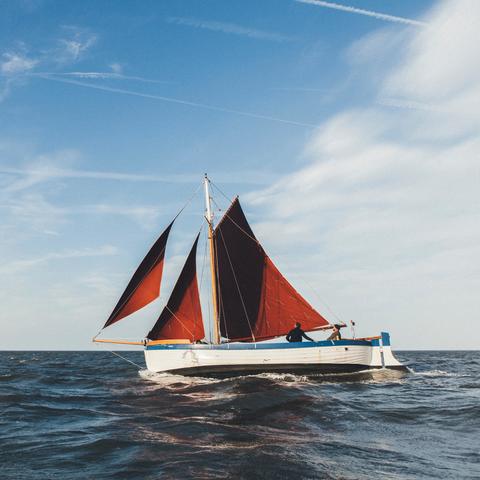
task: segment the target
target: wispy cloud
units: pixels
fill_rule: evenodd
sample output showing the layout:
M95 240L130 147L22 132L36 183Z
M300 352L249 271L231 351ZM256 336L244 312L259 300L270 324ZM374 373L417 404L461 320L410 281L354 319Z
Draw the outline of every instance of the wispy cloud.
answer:
M60 63L75 62L79 60L97 41L98 36L88 29L70 25L62 27L65 34L63 37L58 40L58 48L53 52L55 55L55 60Z
M0 63L0 72L4 75L11 75L22 74L30 71L38 64L38 60L34 59L22 54L14 52L5 52L2 56L2 60Z
M196 108L200 108L225 113L234 114L247 117L304 127L315 128L317 125L259 114L233 109L191 101L175 98L123 89L83 82L71 79L55 77L50 75L39 75L39 78L52 81L61 82L88 88L126 95L136 96L169 103L173 103Z
M56 235L64 225L78 222L80 215L84 217L81 222L92 217L103 216L107 217L116 216L131 220L146 230L153 228L161 215L173 213L178 207L178 203L147 204L134 200L129 203L121 196L115 202L101 195L97 202L83 204L79 201L74 205L62 201L62 192L75 188L72 182L114 182L200 185L203 178L203 171L178 174L157 174L86 170L65 167L61 165L76 163L81 159L79 152L66 150L34 156L25 167L0 165L0 213L2 217L0 228L0 243L14 245L21 238L26 238L33 235ZM216 180L222 184L234 184L266 186L278 179L278 174L255 169L248 171L211 172ZM89 189L94 190L96 185L89 184Z
M149 206L145 205L138 205L134 206L130 205L115 205L104 203L82 206L68 209L69 213L73 214L77 213L91 215L114 215L126 217L136 222L140 225L146 226L153 225L160 215L166 213L172 213L174 210L174 206L169 210L166 205L153 205Z
M403 17L396 16L359 8L326 1L320 0L294 0L299 3L309 4L341 11L351 13L372 17L381 20L390 22L399 23L422 27L428 25L424 22Z
M294 40L290 37L272 32L250 28L231 23L205 20L187 17L168 17L166 20L168 23L202 29L243 36L255 39L272 41L277 42L284 42Z
M17 273L29 270L38 266L48 264L52 261L78 258L95 257L118 255L119 252L117 248L111 245L106 245L98 248L89 248L73 250L67 250L60 252L53 252L32 258L13 261L5 264L0 267L0 273L7 274Z
M76 63L84 57L86 53L97 41L97 35L87 29L74 26L62 26L62 34L44 50L38 50L34 53L29 53L26 45L20 42L15 49L7 49L0 55L0 103L8 97L14 86L24 85L28 82L28 77L35 76L34 70L39 67L53 68ZM114 78L121 78L121 66L117 64L111 64L112 72L103 73L103 79L110 75ZM97 72L97 76L92 75L88 78L90 78L101 78L101 73ZM66 75L75 74L80 72L70 72Z
M4 100L10 95L11 91L14 81L13 79L7 79L0 83L0 104Z
M119 63L115 62L114 62L109 65L113 73L119 74L123 73L123 65Z
M0 78L0 102L4 100L10 93L13 86L17 83L21 83L23 80L17 76L24 75L31 71L38 64L38 60L30 57L23 53L15 51L8 51L3 53L2 58L0 61L0 76L4 78Z

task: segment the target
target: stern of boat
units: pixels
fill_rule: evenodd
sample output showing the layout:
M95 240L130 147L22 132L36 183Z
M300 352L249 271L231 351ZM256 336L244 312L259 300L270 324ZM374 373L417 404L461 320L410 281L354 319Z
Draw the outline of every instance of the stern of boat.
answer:
M370 368L385 368L405 370L407 368L400 362L399 362L392 352L389 333L385 332L382 332L379 338L372 339L372 354Z

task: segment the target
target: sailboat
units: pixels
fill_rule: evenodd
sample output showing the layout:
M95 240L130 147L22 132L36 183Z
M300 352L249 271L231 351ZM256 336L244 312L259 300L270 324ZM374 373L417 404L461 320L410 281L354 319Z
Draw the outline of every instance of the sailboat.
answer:
M286 342L284 338L298 321L305 332L338 329L346 325L331 323L304 299L277 268L254 234L246 218L238 197L233 200L218 223L214 225L210 179L206 174L203 182L205 197L205 217L208 234L212 304L213 308L213 334L207 339L202 310L197 275L196 258L199 235L197 235L167 302L150 331L142 341L113 340L94 337L93 342L143 345L147 370L154 372L163 372L191 376L231 376L273 372L302 374L345 373L379 368L406 369L392 354L389 335L386 331L373 337L333 339L314 341ZM155 242L135 272L101 331L141 309L159 297L168 238L175 221L176 216Z

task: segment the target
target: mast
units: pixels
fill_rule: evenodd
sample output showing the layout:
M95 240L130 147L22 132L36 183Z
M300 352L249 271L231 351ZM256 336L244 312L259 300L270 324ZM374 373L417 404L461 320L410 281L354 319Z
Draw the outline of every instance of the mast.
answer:
M208 233L210 257L211 282L213 309L213 341L216 345L220 343L220 337L218 316L217 293L217 283L214 256L213 224L213 214L211 208L211 199L209 189L209 185L210 181L205 173L204 183L206 208L206 218L208 225Z

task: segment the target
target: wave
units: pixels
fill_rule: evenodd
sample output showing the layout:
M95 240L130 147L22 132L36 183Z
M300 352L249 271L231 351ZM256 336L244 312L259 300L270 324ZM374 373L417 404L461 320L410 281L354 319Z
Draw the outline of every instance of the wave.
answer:
M415 375L417 376L430 377L469 377L470 375L457 372L448 372L443 370L437 369L430 370L424 371L415 371L412 367L408 367L409 371Z
M367 480L373 470L386 478L474 478L478 471L478 433L480 414L478 399L480 377L476 365L479 353L446 352L426 353L407 352L403 356L412 362L409 373L390 370L368 370L349 374L305 375L265 373L220 379L151 372L143 368L134 368L107 354L42 352L34 355L23 352L14 355L0 352L0 442L4 448L0 449L1 480L116 478L221 478L355 478ZM140 364L141 353L127 356ZM19 365L19 358L28 361Z

